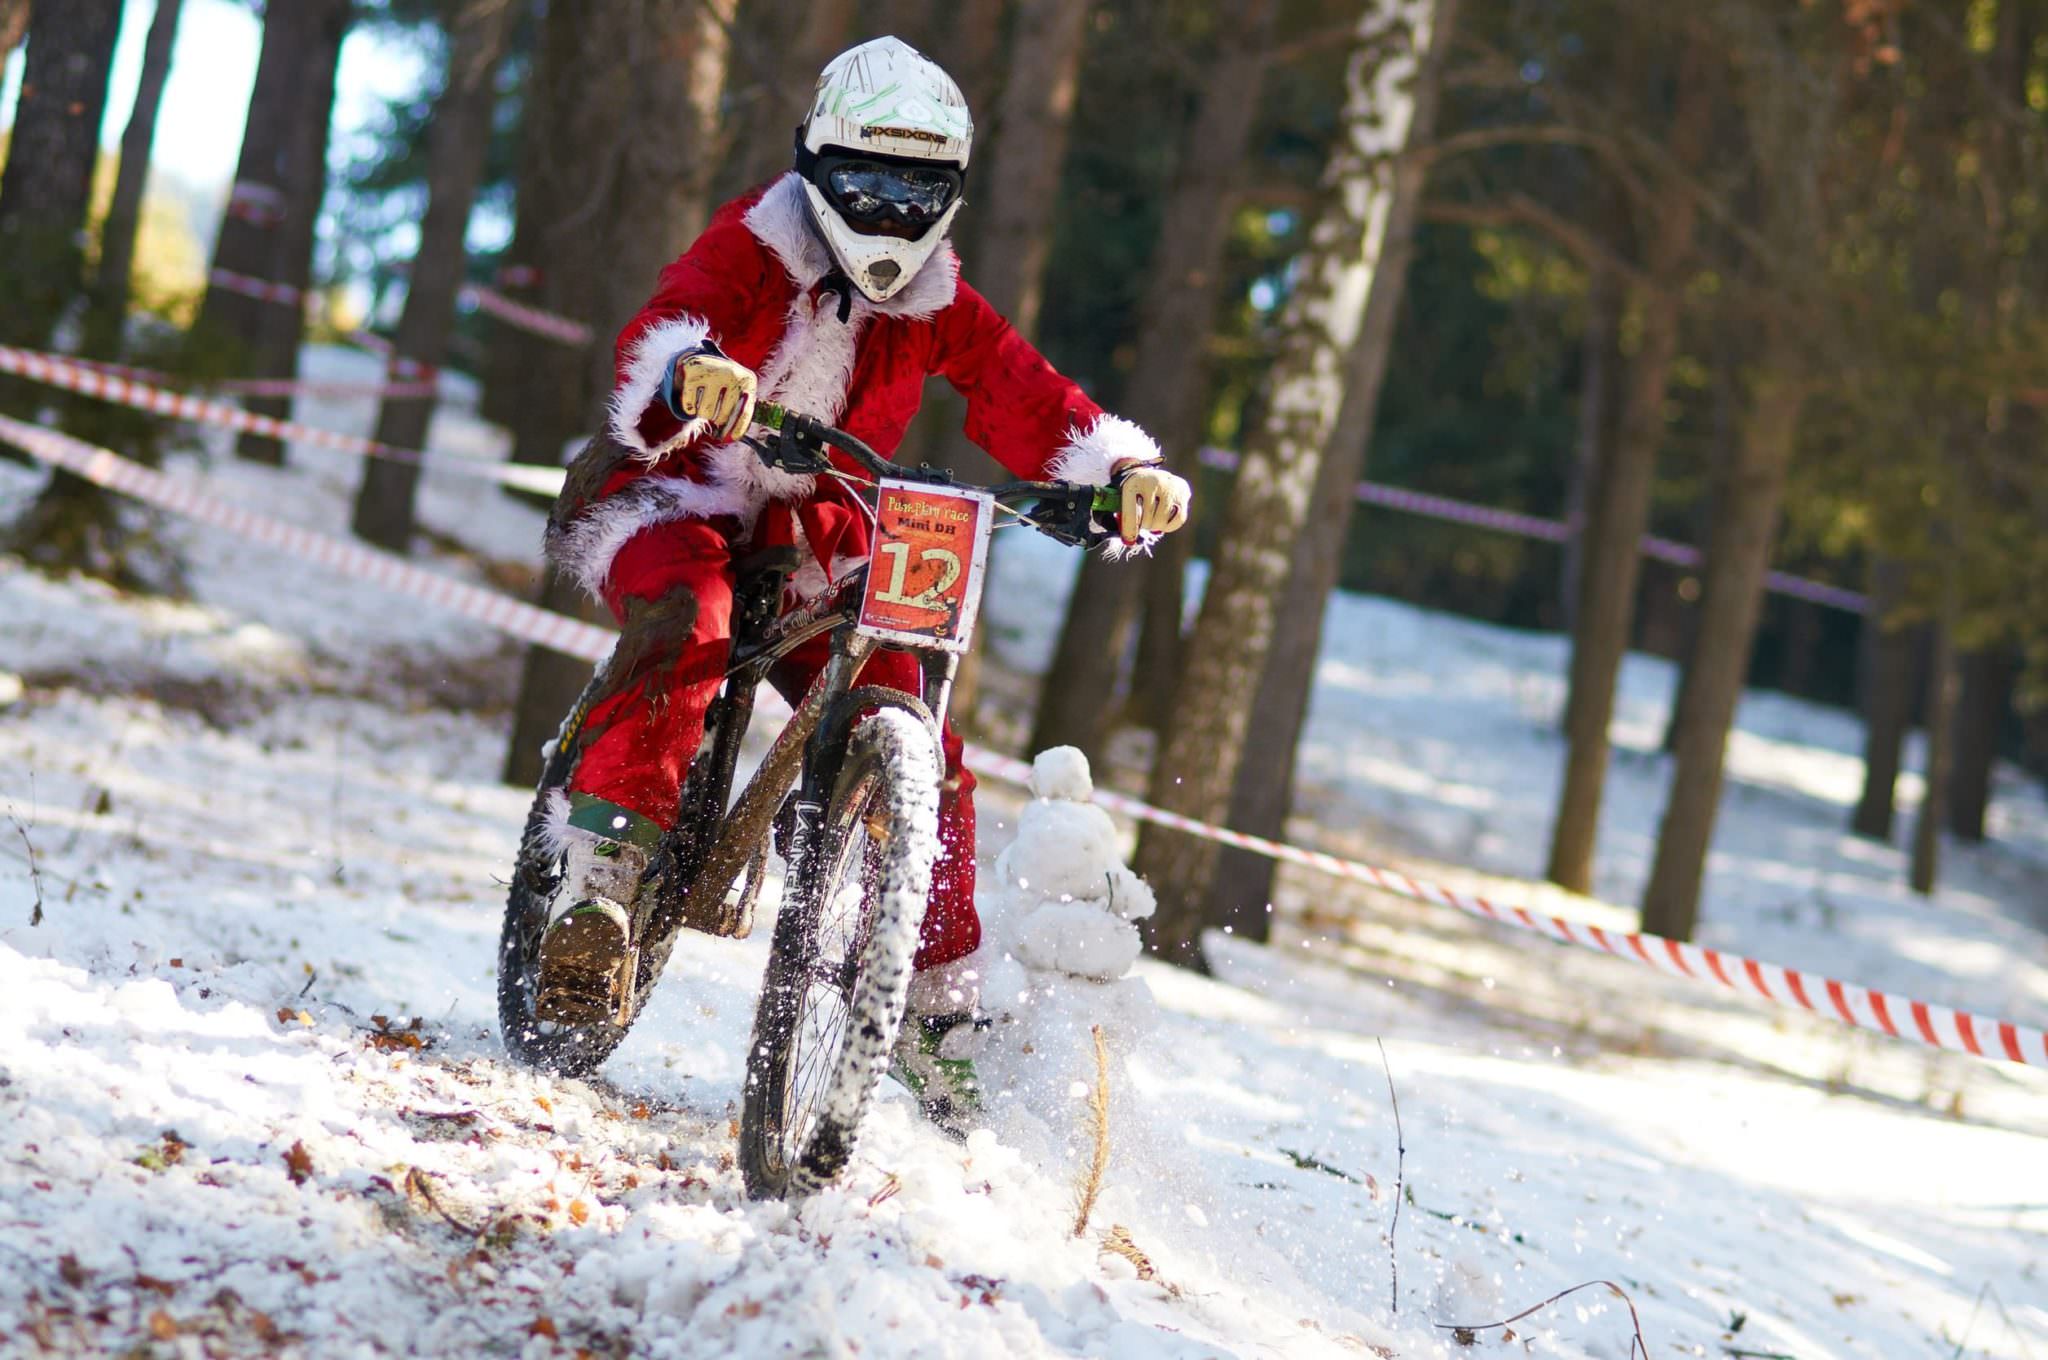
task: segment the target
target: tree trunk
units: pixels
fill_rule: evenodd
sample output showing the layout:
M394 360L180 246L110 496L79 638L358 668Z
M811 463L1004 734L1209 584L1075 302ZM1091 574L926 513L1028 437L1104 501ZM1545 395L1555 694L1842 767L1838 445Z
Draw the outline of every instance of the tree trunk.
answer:
M717 167L717 112L725 85L734 0L674 5L664 0L608 0L590 6L549 6L529 83L512 262L539 271L528 296L534 305L589 325L597 339L584 351L504 325L493 331L492 380L514 436L513 460L548 467L561 466L565 445L591 432L611 381L612 338L652 291L656 277L702 229L710 213L708 184Z
M1243 0L1236 15L1235 41L1221 44L1200 85L1202 95L1179 155L1141 308L1135 362L1120 405L1123 413L1153 434L1171 459L1192 462L1203 416L1200 352L1189 338L1209 335L1220 286L1221 265L1229 233L1233 184L1254 119L1277 0ZM1067 609L1051 667L1041 688L1030 749L1074 744L1097 760L1111 731L1118 678L1141 599L1154 573L1171 572L1177 583L1191 530L1163 539L1152 562L1111 562L1097 555L1085 558ZM1148 672L1141 657L1132 692L1170 681L1171 672Z
M336 0L305 0L294 4L272 5L265 13L262 46L248 108L234 187L216 240L209 283L195 328L196 365L202 372L239 369L262 343L267 313L273 309L296 311L304 304L266 301L223 286L221 276L230 274L270 282L281 256L292 190L301 183L300 164L305 140L299 122L310 84L322 83L309 66L322 43L322 26L337 6Z
M131 290L134 255L162 95L169 74L183 0L159 0L146 40L133 109L122 138L119 165L111 202L100 231L100 254L93 307L87 321L86 352L102 359L119 360L124 348L124 327Z
M82 251L96 154L122 5L119 0L65 0L37 5L30 18L24 70L4 173L0 173L0 341L37 349L47 344L58 320L79 295L82 283Z
M543 747L556 738L562 722L593 673L590 664L537 646L528 647L523 663L513 730L504 765L503 782L528 788L538 783L544 766ZM547 569L536 602L543 608L571 615L589 612L578 586Z
M0 0L0 67L4 67L15 48L20 45L26 32L30 14L29 0Z
M851 0L750 0L740 6L729 29L732 43L732 89L723 120L723 159L711 184L717 200L731 199L792 166L795 130L805 116L818 74L830 59L852 45L857 5Z
M1872 566L1870 596L1860 639L1860 704L1865 725L1864 780L1859 801L1852 815L1851 829L1857 835L1882 842L1890 842L1895 814L1895 783L1901 766L1903 742L1911 721L1917 653L1916 630L1902 626L1894 616L1905 593L1906 570L1897 559L1880 558Z
M316 230L328 182L327 159L341 46L353 16L355 0L299 0L312 24L297 75L300 82L292 108L289 159L284 173L285 217L272 241L275 252L266 277L298 291L295 305L265 304L257 319L257 339L246 370L255 377L289 379L297 377L313 271ZM284 444L268 436L244 433L237 438L236 452L243 459L275 465L284 462ZM278 396L247 398L244 406L252 412L283 419L291 415L292 397Z
M1020 0L1008 76L996 118L1005 132L988 164L977 169L977 182L989 186L978 217L975 284L991 304L1027 340L1034 337L1074 102L1089 0ZM979 634L958 670L950 699L951 711L970 721L977 705L981 658L987 634Z
M980 208L976 242L975 286L1027 339L1035 335L1052 224L1074 102L1088 0L1020 0L1008 77L996 117L1003 134L989 165L977 167L977 181L987 186Z
M1954 725L1959 684L1955 630L1959 611L1956 570L1951 556L1944 564L1943 596L1934 625L1925 704L1926 734L1926 760L1923 801L1916 815L1909 872L1910 885L1916 893L1931 897L1937 885L1941 830L1946 818L1954 756Z
M1776 321L1750 382L1752 408L1716 505L1703 580L1696 656L1653 866L1642 909L1642 929L1679 940L1690 939L1697 922L1699 896L1723 779L1725 747L1749 666L1785 481L1806 393L1797 376L1804 355L1787 322Z
M444 360L465 273L467 229L490 142L496 101L496 76L519 8L508 0L483 8L470 5L457 10L445 86L435 105L428 141L427 182L428 200L394 347L393 375L431 374ZM400 554L408 551L414 527L415 493L420 470L414 463L365 458L353 519L355 533ZM384 398L374 436L381 442L403 449L423 449L436 402L432 395Z
M1310 500L1344 399L1347 359L1360 330L1391 208L1390 159L1404 147L1414 106L1412 79L1420 55L1429 46L1434 5L1428 0L1378 0L1365 8L1355 29L1345 100L1298 284L1282 315L1281 347L1270 378L1271 402L1257 435L1248 441L1168 732L1151 778L1151 801L1170 810L1211 821L1227 816L1231 790L1245 749L1258 680L1267 661L1292 566L1294 546L1310 519ZM1141 836L1136 863L1160 898L1149 947L1171 961L1202 969L1203 909L1216 861L1212 843L1149 825Z
M1593 267L1589 283L1586 326L1580 347L1583 355L1575 452L1567 494L1567 522L1571 532L1564 547L1560 599L1567 632L1576 629L1577 605L1583 565L1587 505L1595 479L1615 434L1616 409L1614 376L1620 358L1617 346L1626 295L1612 267Z
M1582 544L1583 560L1565 722L1568 749L1546 876L1567 889L1583 893L1591 890L1600 808L1609 755L1608 733L1619 670L1627 649L1640 566L1639 542L1646 528L1657 455L1664 439L1666 391L1679 340L1682 285L1693 249L1696 208L1692 195L1673 189L1657 206L1645 267L1649 285L1637 291L1642 328L1616 435L1599 470ZM1693 39L1681 55L1670 143L1671 158L1681 167L1696 166L1705 151L1715 104L1704 40Z
M1954 760L1949 783L1947 828L1961 841L1980 843L1986 839L1986 822L2000 742L2010 710L2018 672L2017 657L2006 647L1996 646L1971 652L1963 660L1954 734Z
M580 356L548 341L531 375L535 399L517 432L524 460L558 465L564 440L595 427L614 379L611 336L643 305L660 271L677 256L708 220L707 192L716 159L708 154L726 73L731 4L673 6L664 0L605 0L603 6L551 8L537 61L527 168L535 183L521 186L522 231L546 265L539 304L589 323L605 339ZM525 659L506 780L526 785L539 777L539 751L590 674L589 664L534 647ZM582 604L574 587L549 576L540 599L544 607L575 613ZM647 136L650 126L667 130L664 136Z
M1297 541L1285 597L1295 605L1279 612L1248 726L1245 753L1235 779L1227 825L1255 835L1281 840L1291 808L1296 756L1311 700L1328 600L1336 593L1347 531L1355 516L1354 486L1365 474L1378 405L1399 319L1427 172L1426 163L1412 157L1397 162L1391 185L1392 203L1359 334L1348 361L1343 404L1319 471L1306 531ZM1276 861L1243 849L1223 848L1205 910L1208 925L1262 942L1269 940ZM1456 0L1436 0L1432 37L1413 86L1414 109L1408 145L1425 145L1434 137L1443 69L1455 22Z

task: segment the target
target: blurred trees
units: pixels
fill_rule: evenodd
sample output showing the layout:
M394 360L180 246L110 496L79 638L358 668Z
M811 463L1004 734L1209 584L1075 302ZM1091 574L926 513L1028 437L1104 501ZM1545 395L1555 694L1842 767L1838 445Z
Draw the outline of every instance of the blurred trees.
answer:
M427 204L388 372L396 378L431 379L444 361L454 326L458 296L465 279L467 232L490 145L497 94L497 74L520 10L514 0L453 0L446 72L429 133L426 169ZM420 470L417 464L391 460L365 459L353 516L356 534L399 553L408 549L414 528L414 501ZM381 403L374 437L382 443L407 450L425 448L435 396L386 395Z
M613 376L611 337L643 305L659 274L704 226L714 205L710 192L721 161L716 119L728 74L728 35L736 32L730 2L680 5L664 0L595 0L575 8L552 4L545 15L526 97L517 227L510 260L537 273L532 295L537 304L590 326L598 340L580 354L551 339L503 329L493 332L497 382L511 383L515 459L559 467L567 444L597 428ZM507 781L526 785L538 778L540 753L590 674L590 665L535 646L525 659L506 769ZM571 612L582 606L573 587L550 579L543 587L542 604Z
M1393 199L1389 158L1405 150L1414 108L1414 74L1432 36L1433 0L1376 0L1364 7L1351 40L1345 100L1295 290L1283 317L1265 418L1245 451L1212 570L1153 771L1149 798L1158 806L1200 819L1220 820L1244 754L1252 709L1286 596L1296 542L1312 517L1313 497L1351 375L1347 370L1369 295L1386 278L1378 266ZM1203 905L1216 861L1215 843L1148 824L1141 836L1136 864L1160 897L1149 943L1155 952L1190 967L1202 968Z
M236 177L215 247L207 291L195 329L197 345L252 377L288 377L296 374L312 261L316 220L326 185L326 155L341 41L352 18L354 0L301 0L265 10L262 47L247 113ZM237 440L238 455L260 462L281 463L283 446L267 436L243 434ZM251 398L249 406L277 416L289 412L287 398ZM296 296L259 297L255 290L265 284L293 291Z
M41 348L82 292L87 212L122 0L65 0L37 5L29 16L25 66L4 173L0 173L0 259L0 343Z
M1268 833L1284 825L1293 759L1333 584L1573 635L1549 876L1579 890L1594 884L1619 669L1631 646L1688 659L1667 727L1673 770L1645 919L1675 934L1694 928L1729 733L1743 686L1768 683L1862 705L1867 776L1852 828L1890 842L1909 730L1926 726L1929 789L1911 835L1916 879L1932 883L1942 836L1983 836L1998 755L2047 750L2048 473L2038 448L2048 381L2034 299L2048 284L2048 10L2037 0L1704 0L1688 7L1607 0L1463 0L1454 40L1432 44L1418 82L1385 84L1372 99L1415 123L1407 151L1377 145L1350 182L1372 205L1349 248L1334 247L1324 167L1350 156L1362 106L1345 80L1355 31L1422 0L589 0L298 0L269 7L241 163L188 365L195 375L294 373L305 312L223 287L226 275L306 290L319 234L340 278L362 279L407 361L480 360L487 416L511 429L514 457L551 466L594 425L610 378L610 337L717 204L781 171L818 67L849 43L892 30L949 65L977 112L978 149L959 241L968 276L1099 400L1148 427L1200 488L1195 525L1145 563L1084 563L1031 732L1035 747L1070 741L1102 755L1120 725L1155 729L1116 746L1166 805ZM118 355L148 141L179 5L160 0L111 205L94 238L85 196L119 3L0 0L0 57L29 23L28 78L0 192L0 337ZM1141 859L1162 888L1161 947L1188 960L1204 923L1263 931L1272 865L1147 831ZM336 56L349 25L375 21L380 40L429 51L427 89L399 98L323 219ZM1578 523L1567 547L1353 506L1360 470L1377 480ZM523 781L584 669L537 651L529 660L510 774ZM484 279L594 332L583 349L454 310L463 282ZM409 541L415 468L367 466L357 531L397 549ZM1771 563L1871 591L1868 618L1762 596ZM424 446L432 403L402 397L380 412L381 439ZM1640 565L1645 531L1706 543L1698 568ZM938 392L907 459L935 455L957 424ZM1181 624L1203 555L1215 576L1193 636ZM1363 60L1394 70L1410 59L1394 26ZM1235 477L1195 463L1206 441L1244 454ZM41 554L68 531L31 520ZM101 504L92 536L120 530Z
M130 302L136 249L158 117L171 63L184 0L158 0L147 36L132 111L122 138L115 187L99 233L99 254L85 341L86 352L111 360L120 358L124 347L123 331Z

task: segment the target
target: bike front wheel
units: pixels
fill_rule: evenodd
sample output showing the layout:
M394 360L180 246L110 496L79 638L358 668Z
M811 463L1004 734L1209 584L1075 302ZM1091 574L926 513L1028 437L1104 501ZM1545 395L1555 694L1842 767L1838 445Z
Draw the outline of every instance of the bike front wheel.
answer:
M747 1190L755 1198L800 1198L838 1177L854 1151L860 1121L887 1065L904 1013L913 957L938 851L937 809L941 762L930 722L906 707L883 707L855 725L823 816L798 849L776 925L750 1048L740 1136L740 1162Z

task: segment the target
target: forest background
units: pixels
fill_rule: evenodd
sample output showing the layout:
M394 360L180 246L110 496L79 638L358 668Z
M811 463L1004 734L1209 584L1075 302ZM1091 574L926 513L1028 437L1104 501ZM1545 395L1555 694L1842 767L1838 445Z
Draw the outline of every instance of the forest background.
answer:
M555 467L595 422L614 332L718 203L782 169L817 67L854 40L893 31L948 65L978 114L970 204L957 233L968 276L1094 397L1152 427L1199 492L1190 542L1132 570L1090 564L1034 714L1000 684L972 685L959 706L967 725L1015 746L1119 747L1129 779L1164 807L1271 835L1285 826L1295 745L1329 591L1363 590L1574 639L1550 878L1579 892L1591 885L1618 664L1630 646L1682 660L1670 799L1643 908L1646 927L1684 938L1695 929L1727 735L1745 683L1859 707L1868 725L1859 833L1913 839L1915 884L1932 887L1943 836L1982 839L1997 756L2048 774L2048 463L2036 445L2048 380L2039 310L2048 165L2048 4L2040 0L1711 0L1681 7L1606 0L339 0L0 0L0 121L11 119L0 186L0 343L151 366L190 381L292 376L306 340L379 337L405 362L475 371L518 460ZM1153 948L1196 967L1206 925L1263 935L1271 864L1148 828L1138 863L1163 896ZM9 550L54 570L88 569L134 588L176 589L178 572L143 519L63 476L9 532ZM162 422L7 382L0 405L150 461L167 448ZM1359 477L1571 524L1563 545L1355 505ZM192 34L233 34L256 63L247 104L203 131L156 123L171 74L221 75L231 43ZM530 657L506 774L518 780L587 672L542 651ZM414 543L411 470L369 461L354 515L363 538L401 552ZM572 346L462 306L465 283L583 324L600 340ZM957 435L959 407L937 387L904 455L985 472ZM1929 795L1910 829L1893 817L1906 732L1925 727ZM1767 565L1868 595L1862 613L1766 591ZM424 445L432 399L388 399L377 437L405 449ZM234 190L178 179L195 137L235 153ZM1641 558L1645 532L1704 546L1698 567ZM303 290L305 309L249 296L234 277ZM1210 563L1201 610L1189 612L1191 559ZM245 435L240 455L277 461L282 445Z

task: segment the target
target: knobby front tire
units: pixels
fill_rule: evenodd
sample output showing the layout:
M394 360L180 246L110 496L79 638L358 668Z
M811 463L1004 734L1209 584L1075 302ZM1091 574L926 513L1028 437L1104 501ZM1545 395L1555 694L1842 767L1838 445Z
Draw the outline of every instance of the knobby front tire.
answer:
M913 957L938 852L937 811L941 761L930 723L908 708L884 707L857 723L819 827L792 866L775 930L749 1052L740 1141L740 1163L748 1194L756 1198L802 1198L835 1180L852 1156L862 1116L886 1069L904 1013Z

